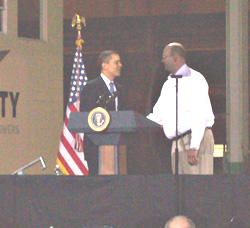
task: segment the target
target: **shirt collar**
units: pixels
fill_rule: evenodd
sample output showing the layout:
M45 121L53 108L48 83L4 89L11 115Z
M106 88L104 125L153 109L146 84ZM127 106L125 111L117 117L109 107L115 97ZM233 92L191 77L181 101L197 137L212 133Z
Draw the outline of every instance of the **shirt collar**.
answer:
M104 81L107 87L109 88L109 85L111 81L102 73L100 75Z
M188 68L187 64L183 64L176 73L176 75L182 75L184 77L191 76L191 71L189 67ZM169 76L170 76L173 74L171 73Z

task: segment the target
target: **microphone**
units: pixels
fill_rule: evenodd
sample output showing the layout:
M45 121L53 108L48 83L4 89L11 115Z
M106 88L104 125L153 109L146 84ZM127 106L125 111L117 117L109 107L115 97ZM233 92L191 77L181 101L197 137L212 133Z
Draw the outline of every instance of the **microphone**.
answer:
M117 91L115 92L114 93L109 95L107 101L106 99L106 104L113 102L118 95L118 92Z
M107 94L104 94L99 96L97 102L96 100L96 104L98 104L103 103L106 98L107 100Z
M46 169L46 165L42 157L39 158L42 165L42 169Z

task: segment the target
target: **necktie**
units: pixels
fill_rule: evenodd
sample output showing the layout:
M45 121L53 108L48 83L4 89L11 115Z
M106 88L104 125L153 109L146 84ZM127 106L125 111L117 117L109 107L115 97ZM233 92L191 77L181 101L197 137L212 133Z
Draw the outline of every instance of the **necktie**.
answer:
M109 83L110 87L110 93L113 94L114 92L114 86L113 82L111 82Z
M110 105L111 105L109 109L112 110L116 110L115 97L112 96L112 99L110 101ZM114 92L114 83L112 82L109 83L110 87L110 92L113 96Z

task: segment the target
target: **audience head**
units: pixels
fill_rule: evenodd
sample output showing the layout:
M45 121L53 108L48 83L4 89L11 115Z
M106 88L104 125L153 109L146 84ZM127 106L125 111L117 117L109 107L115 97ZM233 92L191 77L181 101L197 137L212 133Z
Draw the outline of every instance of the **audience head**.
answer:
M176 216L172 218L166 223L165 228L196 228L196 227L193 221L187 217L185 216L180 215Z

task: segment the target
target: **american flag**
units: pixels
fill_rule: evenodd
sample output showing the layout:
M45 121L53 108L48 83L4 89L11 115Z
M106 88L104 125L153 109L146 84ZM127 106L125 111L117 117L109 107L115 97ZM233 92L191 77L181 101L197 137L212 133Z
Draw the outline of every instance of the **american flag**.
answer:
M57 164L64 175L88 175L88 167L87 162L84 157L83 147L83 143L84 133L73 133L69 132L68 128L68 124L69 118L71 112L78 112L80 105L80 95L82 90L87 83L88 80L85 71L85 67L83 61L81 49L78 45L75 53L73 66L71 79L69 101L66 110L66 114L63 127L57 160Z

